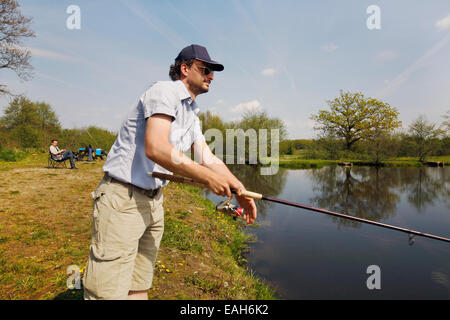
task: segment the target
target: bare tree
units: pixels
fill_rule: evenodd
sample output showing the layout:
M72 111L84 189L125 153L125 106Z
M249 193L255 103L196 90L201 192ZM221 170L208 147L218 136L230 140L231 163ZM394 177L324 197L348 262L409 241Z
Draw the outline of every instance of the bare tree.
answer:
M23 38L35 37L35 33L29 26L33 18L25 17L23 16L19 9L19 2L12 0L0 0L0 69L9 69L15 72L20 79L27 80L31 78L32 65L29 62L31 55L30 50L21 46ZM0 84L0 94L12 94L4 84Z
M419 161L424 162L427 155L429 155L434 147L432 141L440 135L442 131L435 124L428 121L425 115L420 115L417 119L413 121L409 127L409 132L414 141L415 145L415 154L419 157Z

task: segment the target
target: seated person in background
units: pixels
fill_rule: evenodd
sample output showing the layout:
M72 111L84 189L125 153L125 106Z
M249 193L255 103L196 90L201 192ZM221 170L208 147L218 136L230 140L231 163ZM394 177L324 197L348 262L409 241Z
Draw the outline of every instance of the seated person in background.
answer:
M87 161L92 162L93 158L92 156L94 152L95 154L95 149L89 144L90 145L86 146L86 150L88 150L89 160Z
M56 139L52 140L51 145L49 148L50 151L54 160L59 161L70 159L71 169L79 169L75 166L74 159L75 157L72 151L64 149L60 150L57 146L58 142Z

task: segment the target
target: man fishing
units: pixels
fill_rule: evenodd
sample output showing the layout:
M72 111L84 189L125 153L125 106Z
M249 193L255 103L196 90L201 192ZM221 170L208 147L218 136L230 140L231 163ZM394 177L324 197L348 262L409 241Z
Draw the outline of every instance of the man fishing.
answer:
M248 223L253 223L257 216L257 212L254 200L240 194L246 191L245 187L230 171L223 162L212 154L201 131L198 115L199 109L195 100L198 95L207 92L214 78L214 71L223 71L223 65L211 59L205 47L198 45L190 45L181 51L170 68L169 75L172 81L160 81L151 86L141 97L122 125L118 136L108 155L107 160L103 168L105 175L92 195L94 200L92 237L88 262L84 279L84 299L148 299L147 291L151 286L156 258L164 228L163 195L162 188L168 184L167 180L150 177L149 173L155 172L179 174L203 183L217 195L231 197L231 191L235 192L237 201L244 209L243 219ZM197 163L182 153L190 150L196 155Z

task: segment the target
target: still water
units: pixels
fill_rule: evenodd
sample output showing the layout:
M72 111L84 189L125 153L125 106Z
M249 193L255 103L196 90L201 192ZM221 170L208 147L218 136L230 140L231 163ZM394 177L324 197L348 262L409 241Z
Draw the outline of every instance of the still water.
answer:
M251 244L250 252L246 256L250 268L272 285L283 299L450 299L450 244L417 236L411 246L407 234L400 232L265 201L257 201L259 228L247 228L247 232L254 233L259 241ZM232 172L246 185L247 190L282 199L437 235L450 237L450 204L449 200L450 168L423 168L325 167L321 169L299 170L280 169L277 175L261 176L256 168L241 165L231 167ZM372 272L368 275L367 268L373 264L380 268L380 289L369 290L366 283ZM217 203L224 199L207 192L205 196Z

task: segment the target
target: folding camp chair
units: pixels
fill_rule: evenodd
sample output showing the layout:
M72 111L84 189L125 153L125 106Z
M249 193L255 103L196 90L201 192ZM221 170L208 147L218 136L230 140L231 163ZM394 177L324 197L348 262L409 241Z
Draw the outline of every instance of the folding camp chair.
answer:
M64 160L55 160L53 155L49 150L48 167L46 168L67 168L66 162L67 160L68 159Z

